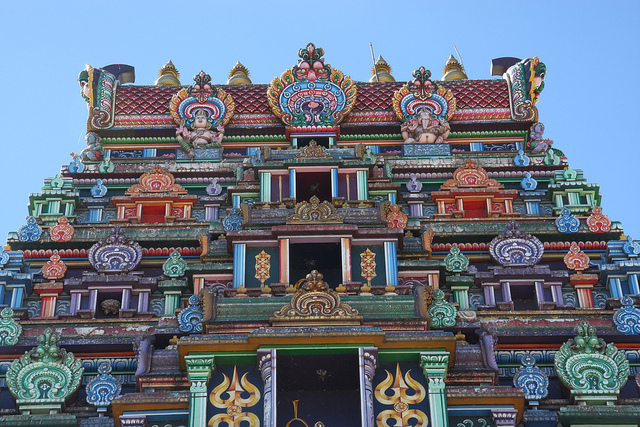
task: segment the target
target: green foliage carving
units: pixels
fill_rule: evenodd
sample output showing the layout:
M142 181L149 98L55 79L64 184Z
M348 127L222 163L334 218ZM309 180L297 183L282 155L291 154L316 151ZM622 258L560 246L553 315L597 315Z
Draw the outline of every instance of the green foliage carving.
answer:
M185 272L187 265L186 261L181 257L180 253L175 249L171 254L169 258L163 265L163 271L166 277L177 278L183 276Z
M467 257L463 254L461 252L459 248L454 246L450 250L448 255L444 258L445 267L447 271L457 273L461 273L467 271L469 265L469 261Z
M555 368L561 381L571 390L573 395L588 396L601 396L603 400L615 400L615 396L628 380L630 370L628 361L623 352L619 350L611 343L607 344L604 340L595 335L596 329L584 320L575 329L577 336L562 345L554 360Z
M0 313L0 346L11 346L17 344L17 343L22 332L22 326L13 320L13 311L10 307L5 307Z
M76 359L74 355L59 347L59 336L48 327L38 338L38 346L13 361L8 370L6 377L7 385L21 412L30 411L36 413L50 412L54 413L59 411L66 398L78 388L81 381L84 369L80 361Z
M433 290L433 302L428 306L427 311L430 318L430 324L432 328L438 328L451 327L455 326L456 322L457 309L445 300L445 295L443 291L439 289Z

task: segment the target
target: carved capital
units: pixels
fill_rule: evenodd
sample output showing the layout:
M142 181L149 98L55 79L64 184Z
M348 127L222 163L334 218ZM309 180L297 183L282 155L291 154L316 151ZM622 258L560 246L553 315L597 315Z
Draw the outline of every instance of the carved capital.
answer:
M215 367L214 360L214 356L210 354L202 354L200 355L191 355L185 356L185 361L187 369L187 375L191 384L192 392L197 391L203 386L205 393L208 382L211 377L212 372ZM198 390L194 390L195 386Z

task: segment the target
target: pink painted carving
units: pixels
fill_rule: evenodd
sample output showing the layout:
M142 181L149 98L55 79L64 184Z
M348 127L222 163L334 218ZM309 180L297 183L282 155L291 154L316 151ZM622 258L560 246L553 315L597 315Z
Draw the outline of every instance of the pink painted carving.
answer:
M574 241L571 244L569 253L566 254L564 258L564 262L568 269L578 271L576 272L581 272L585 270L589 267L589 258L579 247Z
M60 256L56 253L54 253L47 262L42 269L42 276L49 280L53 280L60 279L64 277L67 270L66 265L61 260Z
M602 209L596 206L592 209L592 213L586 220L588 227L591 232L602 233L611 231L611 221L606 215L602 214Z
M464 167L457 169L454 173L452 179L448 180L441 186L441 190L451 190L459 188L503 188L504 186L494 179L489 178L487 172L476 164L473 160L469 159L465 163Z
M401 209L396 203L390 206L390 211L386 218L387 225L388 227L399 228L403 229L406 227L408 220L408 215L404 214Z
M63 216L58 219L58 224L50 228L49 233L50 231L51 240L55 242L66 242L71 240L75 232L74 227L70 225L67 218Z

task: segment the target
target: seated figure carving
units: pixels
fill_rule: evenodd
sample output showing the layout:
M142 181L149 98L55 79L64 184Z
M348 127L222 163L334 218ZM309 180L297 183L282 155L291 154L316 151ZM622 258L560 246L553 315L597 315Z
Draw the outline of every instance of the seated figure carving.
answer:
M443 119L439 119L434 117L428 108L424 107L418 111L415 118L411 118L403 123L401 126L402 135L405 140L404 143L410 144L437 143L441 143L445 142L451 131L449 123Z
M184 118L176 131L176 135L181 147L187 151L189 157L194 157L196 153L192 152L194 148L205 148L209 147L216 148L220 147L225 131L224 126L220 125L217 126L217 132L212 130L213 122L205 109L199 109L195 115L193 123L191 126L186 125Z

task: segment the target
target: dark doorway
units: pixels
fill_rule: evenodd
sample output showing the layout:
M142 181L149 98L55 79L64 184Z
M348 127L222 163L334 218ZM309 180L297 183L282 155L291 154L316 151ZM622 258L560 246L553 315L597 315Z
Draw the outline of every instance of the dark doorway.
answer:
M339 243L296 243L291 245L290 256L290 279L292 284L306 277L312 270L316 270L323 274L324 278L331 288L336 288L341 281L342 276L341 265L341 249Z
M330 138L328 137L319 137L315 136L317 137L298 137L297 141L296 142L296 146L299 148L309 145L311 141L315 141L316 142L318 146L324 146L325 148L329 148L330 144Z
M298 202L303 201L309 201L314 196L318 197L320 201L331 201L331 180L329 172L302 172L298 171L296 181L296 199Z
M526 310L537 310L538 305L535 293L535 287L532 285L519 285L513 286L510 287L511 291L512 300L514 304L514 310L518 311L519 310L523 311Z
M325 426L335 426L348 427L361 425L360 416L359 374L357 354L317 354L315 355L278 355L277 389L277 426L284 426L295 418L290 426L303 426L302 419L308 426L312 426L320 420Z

